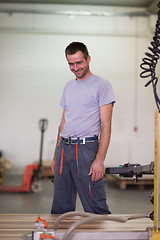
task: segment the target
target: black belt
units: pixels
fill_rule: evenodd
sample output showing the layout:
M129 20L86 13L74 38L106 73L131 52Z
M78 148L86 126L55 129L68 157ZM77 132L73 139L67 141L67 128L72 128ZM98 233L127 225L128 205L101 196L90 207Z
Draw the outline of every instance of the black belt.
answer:
M98 141L98 136L96 136L92 137L80 138L76 137L78 138L74 138L68 137L70 138L63 138L62 136L62 141L67 144L85 144L87 142L94 142Z

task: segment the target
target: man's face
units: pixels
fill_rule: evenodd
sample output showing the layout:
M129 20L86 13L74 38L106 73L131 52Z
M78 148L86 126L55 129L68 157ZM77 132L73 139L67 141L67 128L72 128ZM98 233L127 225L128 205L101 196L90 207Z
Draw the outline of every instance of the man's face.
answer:
M86 76L89 71L90 56L87 57L87 61L84 57L83 53L80 51L79 51L72 55L68 55L67 53L67 59L70 69L75 75L77 79L77 80L81 80L85 79Z

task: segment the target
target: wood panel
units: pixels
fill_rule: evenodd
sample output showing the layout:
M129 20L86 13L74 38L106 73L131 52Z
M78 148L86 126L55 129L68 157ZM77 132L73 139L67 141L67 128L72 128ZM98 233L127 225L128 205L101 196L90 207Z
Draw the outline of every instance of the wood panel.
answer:
M0 239L9 240L11 239L14 240L22 239L22 235L33 231L37 228L34 224L38 214L0 214ZM97 220L80 226L76 231L84 232L86 231L99 232L138 232L136 231L142 232L146 231L146 228L152 228L153 226L153 221L147 218L141 218L143 219L130 220L124 223L108 221L104 220ZM59 226L58 231L59 232L63 231L64 232L74 223L80 220L83 217L67 217L61 222ZM53 226L56 220L59 215L43 214L41 216L43 219L47 221L48 225L48 229L53 229ZM118 216L122 217L125 215L112 215L114 216Z

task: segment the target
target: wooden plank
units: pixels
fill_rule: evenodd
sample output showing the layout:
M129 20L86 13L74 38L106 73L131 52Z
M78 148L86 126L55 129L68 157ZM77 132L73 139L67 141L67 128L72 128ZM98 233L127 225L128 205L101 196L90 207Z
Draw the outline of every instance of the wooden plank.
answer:
M148 227L152 226L154 222L147 218L142 218L144 219L130 220L126 223L122 223L102 220L97 220L91 223L87 223L82 227L79 228L86 229L109 229L107 230L114 229L122 229L127 227L127 231L129 229L136 230L134 229L145 230L147 226ZM1 230L10 229L31 229L35 229L35 225L34 225L36 218L39 215L28 215L23 217L23 213L21 216L17 215L12 215L6 214L9 216L4 216L4 214L0 214L0 232ZM61 223L59 227L61 229L68 228L68 225L69 226L75 222L79 221L82 217L66 217ZM47 221L49 230L50 229L52 229L55 222L58 216L53 215L49 215L45 217L47 215L41 215L41 217ZM125 215L112 215L115 216L119 216L121 217Z
M0 239L9 240L13 239L12 240L16 239L17 240L21 239L22 235L26 234L35 230L36 228L35 224L34 224L38 214L0 214ZM124 223L108 221L104 220L98 220L79 226L76 230L76 232L86 232L90 231L94 233L99 232L131 232L135 232L139 231L142 232L146 231L146 228L152 228L153 226L153 221L152 221L148 218L142 218L144 219L130 220ZM83 218L78 216L77 216L75 217L68 217L64 219L63 220L59 225L58 230L58 232L66 232L67 229L73 224ZM47 221L48 225L48 229L53 229L54 224L57 219L59 215L43 214L40 216L45 220ZM123 217L125 216L121 214L119 215L112 215L114 216Z

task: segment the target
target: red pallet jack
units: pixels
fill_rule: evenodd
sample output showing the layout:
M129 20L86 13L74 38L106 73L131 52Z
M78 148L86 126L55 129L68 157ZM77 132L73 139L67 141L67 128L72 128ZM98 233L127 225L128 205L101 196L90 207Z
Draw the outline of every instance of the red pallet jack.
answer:
M40 180L42 176L42 155L43 141L43 137L44 133L47 128L48 124L48 120L46 119L40 119L39 124L41 132L41 140L40 151L40 155L39 164L35 164L27 165L25 171L23 178L22 184L20 186L8 185L1 185L0 188L0 192L31 192L36 193L41 191L42 189L39 179Z

